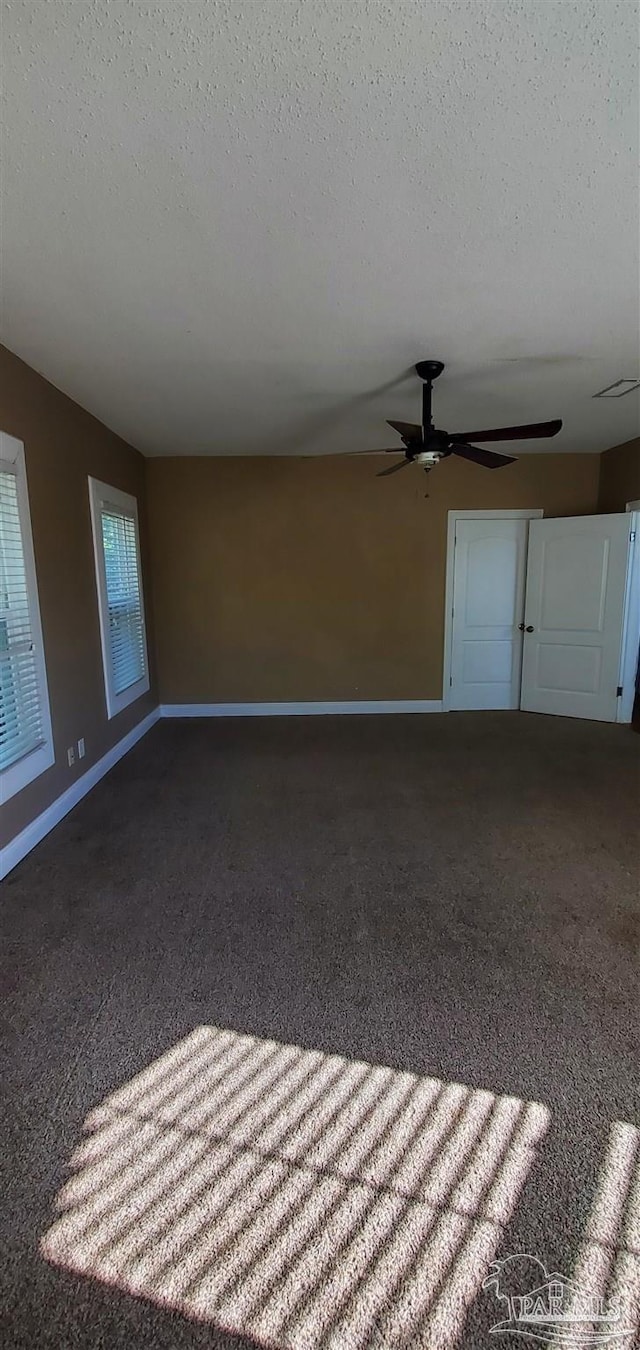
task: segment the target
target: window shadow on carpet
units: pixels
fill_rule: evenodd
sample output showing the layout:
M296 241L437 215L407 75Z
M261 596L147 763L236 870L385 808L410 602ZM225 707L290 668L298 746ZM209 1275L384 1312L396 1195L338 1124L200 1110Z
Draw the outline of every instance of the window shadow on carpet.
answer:
M610 1127L607 1150L599 1172L595 1194L572 1275L577 1284L587 1287L601 1299L604 1309L615 1309L621 1326L629 1327L628 1334L615 1339L617 1345L640 1345L640 1130L628 1121L614 1121ZM584 1340L576 1339L576 1349L598 1343L598 1324L587 1322L584 1328Z
M294 1350L333 1345L343 1350L374 1346L454 1346L461 1338L468 1306L476 1297L550 1122L545 1105L202 1025L89 1114L85 1137L71 1159L72 1176L58 1195L59 1216L41 1241L41 1252L50 1262L268 1346Z

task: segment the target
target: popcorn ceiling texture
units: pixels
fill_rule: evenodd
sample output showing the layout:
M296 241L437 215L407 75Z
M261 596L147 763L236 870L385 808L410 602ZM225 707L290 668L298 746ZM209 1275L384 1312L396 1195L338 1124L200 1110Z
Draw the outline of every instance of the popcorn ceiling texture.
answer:
M637 9L632 0L394 0L165 1L159 4L21 0L3 5L5 88L10 120L6 136L3 341L146 454L310 453L385 445L384 416L411 417L418 411L418 386L400 378L417 358L434 354L450 364L438 390L438 420L450 429L563 416L562 442L529 449L602 450L636 432L637 396L592 404L590 395L615 379L637 375Z

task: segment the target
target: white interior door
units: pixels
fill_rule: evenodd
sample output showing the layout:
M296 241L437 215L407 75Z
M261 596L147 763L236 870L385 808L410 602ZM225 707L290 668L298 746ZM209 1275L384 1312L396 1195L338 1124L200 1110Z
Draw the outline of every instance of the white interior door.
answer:
M518 626L523 619L528 528L529 519L464 519L456 521L454 562L451 660L448 705L451 709L510 709L519 707L522 649L522 635Z
M628 513L585 517L536 520L530 526L527 576L521 706L523 710L615 722L630 542L630 518Z

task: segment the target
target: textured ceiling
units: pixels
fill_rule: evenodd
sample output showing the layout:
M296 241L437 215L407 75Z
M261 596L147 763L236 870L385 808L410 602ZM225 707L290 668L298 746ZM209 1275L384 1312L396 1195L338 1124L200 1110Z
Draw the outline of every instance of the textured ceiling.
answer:
M599 450L638 434L639 395L593 403L591 395L614 379L638 376L637 7L635 0L170 0L154 4L117 0L3 0L4 78L6 100L3 340L8 346L147 454L327 452L394 443L382 419L418 415L419 385L404 376L414 360L435 355L449 365L437 388L436 422L450 430L562 416L566 427L555 441L526 449Z

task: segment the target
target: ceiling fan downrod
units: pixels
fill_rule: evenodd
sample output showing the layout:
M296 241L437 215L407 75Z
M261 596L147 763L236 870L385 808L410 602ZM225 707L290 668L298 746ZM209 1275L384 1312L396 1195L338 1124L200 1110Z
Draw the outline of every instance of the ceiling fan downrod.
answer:
M419 378L423 380L422 415L423 445L427 443L429 430L433 429L432 406L432 388L433 382L444 371L444 363L436 360L425 360L417 363L415 368Z

